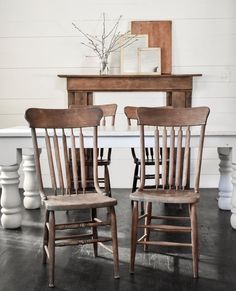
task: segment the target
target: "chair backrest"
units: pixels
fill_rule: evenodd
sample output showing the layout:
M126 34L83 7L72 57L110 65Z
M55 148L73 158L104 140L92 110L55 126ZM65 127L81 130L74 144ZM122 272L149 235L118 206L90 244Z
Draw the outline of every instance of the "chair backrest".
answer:
M115 118L117 109L117 104L102 104L100 105L90 105L86 106L82 105L70 105L69 108L77 108L86 107L95 108L99 108L101 109L103 113L102 124L103 126L107 125L108 120L110 117L110 125L114 126L115 122Z
M28 122L31 128L37 172L39 178L40 190L42 198L47 199L44 191L43 178L40 159L40 149L45 150L47 154L49 172L52 188L55 194L71 194L71 171L73 177L75 193L79 193L80 188L84 194L86 191L86 183L85 142L83 133L85 128L92 128L91 133L93 137L93 169L94 185L97 192L101 193L98 183L97 148L97 128L103 115L103 114L100 108L86 108L70 109L49 109L31 108L26 111L25 118ZM80 167L81 179L81 185L79 188L78 167ZM70 169L69 149L71 149L72 163L72 169ZM79 164L78 161L78 153L79 155ZM79 150L75 151L77 147Z
M133 120L138 121L137 112L137 108L139 107L133 106L125 106L124 108L124 112L127 118L128 124L129 125L131 125L132 121ZM171 106L160 106L160 108L174 109L173 108L175 107Z
M124 107L124 112L127 118L128 124L129 125L131 125L132 120L138 121L137 120L137 107L133 106L128 106Z
M153 131L155 159L155 184L157 189L160 184L165 189L174 189L178 190L185 189L187 184L190 164L190 149L193 136L198 139L196 166L194 176L194 189L197 193L199 189L199 184L201 164L206 122L210 111L208 107L184 108L172 108L171 111L167 108L162 108L158 107L154 108L141 107L137 109L138 122L140 127L141 166L141 176L140 191L145 187L145 148L147 145L147 130L150 139L150 130ZM160 172L163 174L160 182L159 176ZM160 149L162 149L161 162L160 159Z

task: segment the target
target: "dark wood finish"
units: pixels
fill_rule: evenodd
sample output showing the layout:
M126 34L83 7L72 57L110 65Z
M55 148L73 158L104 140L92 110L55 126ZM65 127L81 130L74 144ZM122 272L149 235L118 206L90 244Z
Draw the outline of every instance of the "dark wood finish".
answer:
M167 98L166 105L177 107L191 107L191 98L193 82L193 77L201 76L201 74L183 74L179 75L101 75L57 75L61 78L67 78L68 106L73 104L84 105L92 105L93 92L130 92L134 91L147 92L153 91L160 92L167 92Z
M99 176L98 180L99 184L103 184L106 195L110 196L111 198L111 186L110 181L109 168L108 168L111 163L111 160L112 148L99 148L98 151L98 166L104 168L103 172L103 176ZM101 125L104 126L108 125L113 126L115 125L115 120L117 108L117 104L102 104L98 105L86 105L87 107L94 108L99 108L103 111L103 116L101 121ZM92 149L87 149L86 162L87 170L88 176L89 174L90 179L92 179L93 173L92 167L88 167L93 165L92 164ZM81 105L70 105L69 108L81 108Z
M148 46L151 47L160 47L161 49L161 73L164 74L171 74L172 70L172 22L170 21L132 21L131 24L131 33L134 34L147 34L148 36Z
M135 206L133 210L132 221L131 250L130 269L132 273L134 272L135 252L137 244L143 244L146 251L149 245L170 246L184 246L192 248L193 262L193 274L194 278L198 277L198 249L197 218L196 205L200 198L199 189L199 184L205 129L206 124L209 113L209 108L205 107L185 108L175 108L171 109L165 108L148 108L142 107L137 109L138 121L140 125L141 170L141 180L139 189L130 195L131 202L132 200ZM184 204L189 205L190 218L186 218L190 221L190 226L174 224L162 225L161 222L157 223L151 223L155 219L160 219L152 214L156 204L152 203ZM154 148L155 152L155 163L156 189L145 189L145 172L146 168L145 161L145 126L153 126L155 144ZM171 233L176 232L191 233L191 240L189 243L181 242L151 240L150 233L152 230ZM190 162L190 157L191 137L192 129L196 130L199 129L199 142L198 149L194 148L198 158L191 161L195 166L193 189L188 189L187 185ZM137 210L139 202L146 202L146 210L145 214L137 218ZM138 228L144 229L144 234L141 238L137 238ZM170 221L174 219L181 222L184 218L171 217ZM162 152L161 163L159 154L162 147ZM162 170L162 178L158 175ZM144 224L140 222L144 218Z
M117 235L116 216L114 207L117 203L116 199L103 195L98 182L97 133L97 129L103 116L103 111L99 108L85 106L84 108L70 109L28 109L25 114L25 117L31 127L36 164L36 168L40 184L40 192L45 206L46 212L45 228L43 239L43 263L48 259L49 269L49 287L54 287L55 248L57 247L89 244L93 244L95 257L97 254L97 244L112 241L114 268L114 278L119 278L118 246L117 241ZM93 131L93 181L95 189L93 193L87 193L86 161L83 134L83 128L91 127ZM53 193L55 195L51 195L44 187L43 178L41 172L41 167L38 143L37 128L45 129L45 142ZM63 222L57 223L55 213L59 211L82 210L91 210L91 217L87 220L80 221L79 217L75 220ZM110 218L109 217L104 221L96 217L96 208L104 208L109 210ZM72 193L70 171L68 171L70 162L68 158L69 149L68 145L69 139L71 144L72 160L72 172L75 192ZM111 237L103 237L98 235L97 228L102 226L110 226L111 230ZM78 184L78 168L76 155L76 151L79 146L79 150L80 160L81 188ZM61 233L67 230L64 236ZM87 229L82 233L83 227ZM73 230L73 234L67 231ZM42 142L39 147L43 147ZM91 232L87 231L90 227ZM74 232L77 228L78 233Z

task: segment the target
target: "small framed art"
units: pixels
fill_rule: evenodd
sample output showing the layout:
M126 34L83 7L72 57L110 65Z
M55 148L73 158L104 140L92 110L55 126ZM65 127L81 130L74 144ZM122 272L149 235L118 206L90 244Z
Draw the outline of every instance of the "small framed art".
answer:
M161 74L161 48L157 47L155 48L139 48L138 51L138 72L141 74Z
M129 35L125 35L121 40L121 44L124 44L121 48L121 57L120 70L121 74L137 74L138 72L139 65L138 64L138 49L147 48L148 46L148 35L135 35L131 34ZM133 38L133 43L131 40L131 43L126 46L124 45L128 40L128 38Z

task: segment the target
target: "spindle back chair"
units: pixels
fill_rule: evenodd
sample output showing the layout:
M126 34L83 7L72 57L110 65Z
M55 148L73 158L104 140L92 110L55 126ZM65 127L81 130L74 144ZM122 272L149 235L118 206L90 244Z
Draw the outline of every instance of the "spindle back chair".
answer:
M188 247L192 248L193 263L193 276L198 278L198 239L197 218L196 205L200 197L199 190L200 173L202 158L203 146L206 122L209 114L209 108L205 107L198 107L194 108L174 108L170 110L165 108L137 108L137 113L140 130L141 168L141 180L139 188L135 192L130 194L130 199L134 202L132 217L131 259L130 262L130 273L134 272L135 257L137 244L144 244L144 251L148 250L148 245L155 245L173 247ZM145 189L145 172L146 168L145 159L145 147L150 145L150 138L154 139L154 143L155 161L155 179L156 189ZM186 217L159 215L153 215L153 211L156 210L155 203L188 205L189 215ZM152 238L150 233L154 231L174 233L191 233L191 242L161 241ZM188 176L190 163L195 165L193 188L189 190L188 183ZM138 215L138 204L143 201L147 203L145 214L141 216ZM190 149L193 143L193 138L195 143L194 153L197 154L196 159L190 159ZM183 221L190 221L190 226L177 225ZM140 228L144 230L143 236L139 239L137 235ZM161 162L159 157L161 147L162 149ZM161 170L162 175L161 182L159 176ZM154 219L160 223L152 223ZM196 139L199 140L196 147ZM141 222L144 218L144 223Z
M31 108L26 111L25 117L31 128L34 149L36 168L38 176L41 197L46 211L44 228L43 249L43 261L45 264L48 258L49 270L49 286L54 288L55 247L70 246L82 244L93 244L95 257L97 255L98 243L102 243L112 241L113 256L114 264L114 277L119 278L118 251L115 206L118 203L116 199L103 195L98 182L97 141L97 129L103 114L100 108L59 109L43 109ZM93 143L88 145L93 149L93 174L95 189L94 193L88 193L87 188L86 164L85 153L86 141L84 137L84 130L91 130L93 137ZM41 159L44 154L40 155L40 149L45 152L47 157L52 191L48 191L46 187L44 181L46 170L42 171L42 164ZM72 210L78 210L77 221L71 221L68 214L64 223L57 223L56 214L60 216L59 212L64 211L64 215ZM102 226L111 226L111 237L105 237L98 235L98 228ZM104 208L106 213L108 208L110 217L104 221L97 217L97 208ZM71 177L69 153L71 149L72 160L73 190L71 186ZM85 220L81 217L87 208L89 217ZM81 185L79 187L78 170L79 165L81 174ZM80 164L78 165L76 156L79 151ZM66 231L65 235L60 234ZM78 229L78 233L73 233ZM87 231L82 232L83 228Z

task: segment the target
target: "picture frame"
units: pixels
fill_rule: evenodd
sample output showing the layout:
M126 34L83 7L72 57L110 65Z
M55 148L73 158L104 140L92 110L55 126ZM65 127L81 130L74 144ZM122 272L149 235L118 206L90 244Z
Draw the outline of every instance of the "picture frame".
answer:
M138 74L139 69L138 56L138 49L145 48L149 47L148 46L148 35L139 35L129 34L121 38L121 44L120 65L120 73L123 74ZM136 40L135 41L127 46L122 46L126 41L127 43L127 38L133 38Z
M157 47L153 48L139 48L138 51L138 72L141 74L161 74L161 49L160 47Z

